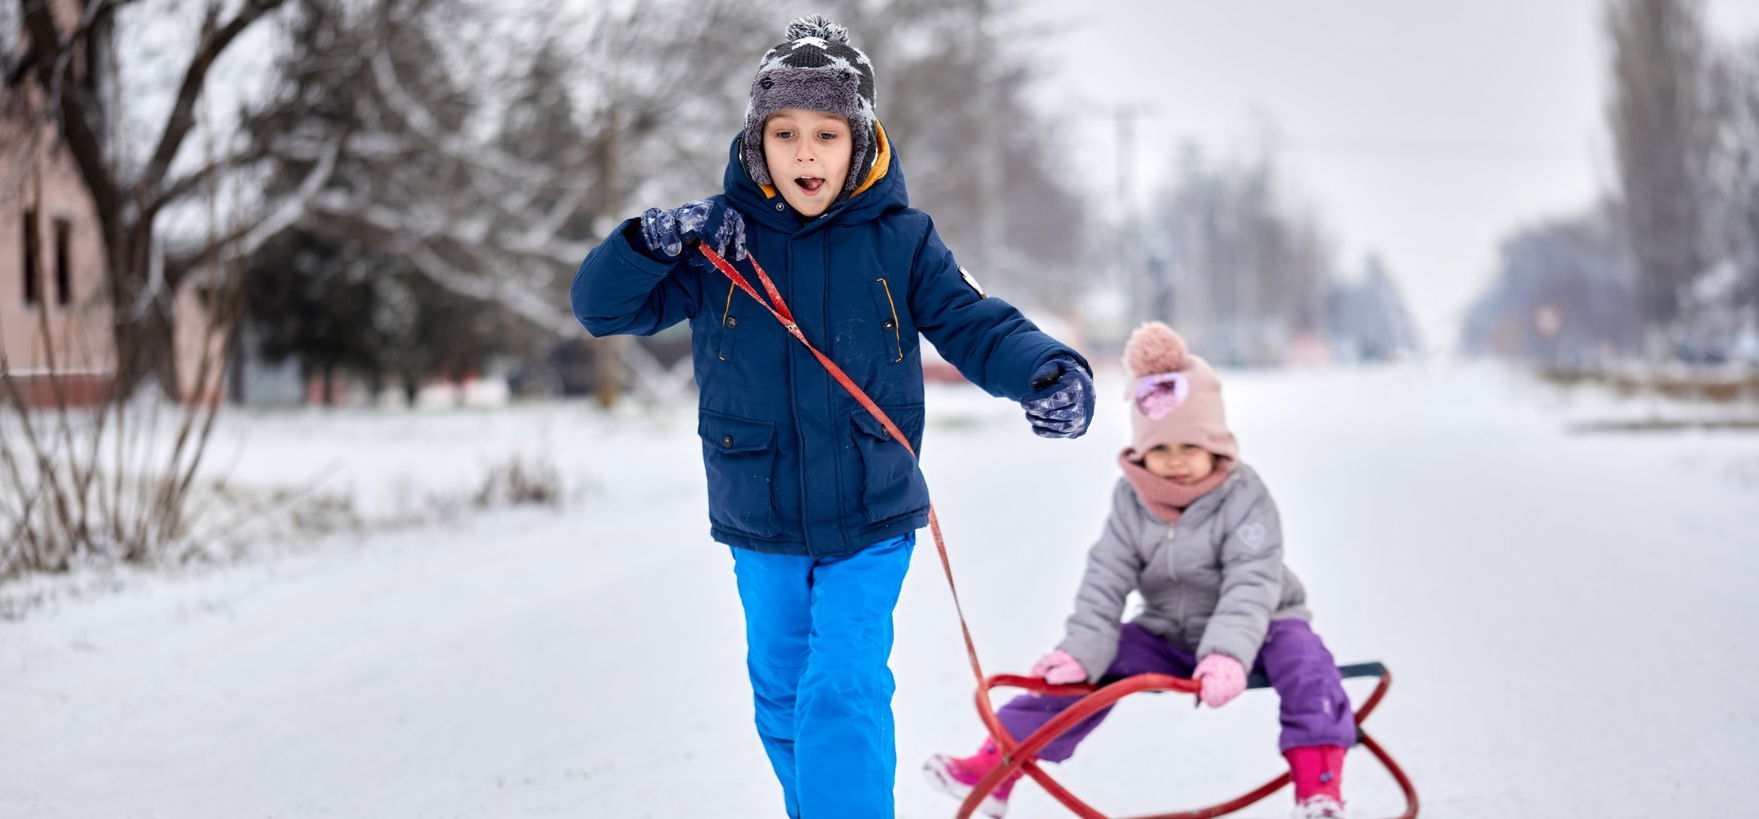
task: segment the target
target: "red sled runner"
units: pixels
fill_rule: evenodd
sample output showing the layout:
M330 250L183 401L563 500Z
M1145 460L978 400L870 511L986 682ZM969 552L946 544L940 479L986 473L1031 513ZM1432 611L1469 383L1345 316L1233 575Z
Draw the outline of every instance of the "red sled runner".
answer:
M1016 688L1053 696L1082 696L1080 701L1057 715L1024 739L1016 742L1006 731L992 732L1004 761L991 770L972 790L960 807L955 819L969 819L983 801L1007 776L1021 770L1076 815L1086 819L1112 819L1057 783L1034 759L1038 751L1086 718L1134 693L1170 691L1197 694L1201 685L1194 680L1163 674L1140 674L1101 686L1086 684L1052 685L1040 678L1015 675L991 675L976 695L980 718L992 725L993 713L989 693L997 688ZM1420 804L1413 784L1391 755L1360 726L1382 701L1391 683L1391 672L1379 661L1338 667L1343 678L1376 677L1379 681L1370 697L1355 713L1358 744L1378 759L1402 790L1407 807L1396 819L1416 819ZM1131 819L1203 819L1231 814L1261 801L1291 782L1287 771L1256 788L1231 800L1191 810L1138 816ZM1248 688L1268 688L1269 682L1258 673L1250 676Z

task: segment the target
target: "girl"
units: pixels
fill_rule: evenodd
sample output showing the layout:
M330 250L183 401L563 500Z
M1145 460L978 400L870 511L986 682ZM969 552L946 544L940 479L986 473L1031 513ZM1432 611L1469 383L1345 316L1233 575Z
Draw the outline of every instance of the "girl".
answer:
M1248 667L1264 672L1281 698L1281 749L1292 770L1298 817L1342 817L1341 764L1356 735L1354 718L1331 654L1309 626L1303 586L1283 564L1280 520L1268 490L1253 470L1238 460L1238 446L1226 423L1219 379L1203 359L1188 354L1182 338L1158 321L1137 329L1126 346L1126 365L1133 375L1130 397L1133 440L1117 459L1122 472L1104 531L1089 553L1087 568L1062 644L1038 661L1030 673L1055 684L1107 681L1144 673L1171 674L1200 680L1202 703L1220 708L1244 690ZM924 768L932 783L961 800L1001 759L992 739L970 757L933 756ZM1023 739L1077 699L1023 694L997 711L1002 724L1016 740ZM1102 710L1042 749L1040 760L1064 761L1107 714ZM1002 817L1017 773L993 792L981 809L990 816ZM1131 623L1119 623L1127 594L1140 591L1145 608Z

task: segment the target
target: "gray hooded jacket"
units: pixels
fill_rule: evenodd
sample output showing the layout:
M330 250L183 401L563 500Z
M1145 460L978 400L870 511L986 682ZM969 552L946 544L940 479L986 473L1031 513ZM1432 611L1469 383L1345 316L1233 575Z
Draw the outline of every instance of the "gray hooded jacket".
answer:
M1272 619L1309 618L1302 583L1283 564L1282 532L1276 507L1263 483L1252 469L1240 462L1221 485L1192 502L1175 525L1155 516L1141 501L1129 481L1120 477L1113 494L1113 506L1102 535L1089 552L1086 571L1060 647L1080 662L1094 681L1102 676L1115 658L1126 596L1133 590L1140 592L1145 606L1133 622L1172 643L1194 649L1199 659L1213 653L1227 654L1251 669Z

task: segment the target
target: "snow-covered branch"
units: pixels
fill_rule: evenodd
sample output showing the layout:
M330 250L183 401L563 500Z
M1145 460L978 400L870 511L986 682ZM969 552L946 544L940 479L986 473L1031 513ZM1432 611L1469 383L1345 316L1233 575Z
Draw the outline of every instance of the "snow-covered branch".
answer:
M186 270L198 263L216 248L221 249L223 262L228 263L247 258L276 235L297 224L306 214L312 203L329 183L347 144L346 135L339 135L326 154L309 170L299 186L288 195L281 198L268 210L238 229L217 240L192 243L172 249L168 266L174 271ZM215 162L215 172L228 166Z
M409 220L408 214L385 207L363 204L332 192L313 197L310 208L319 225L387 254L406 257L426 276L450 292L471 299L499 305L548 333L578 333L579 327L546 285L555 269L553 261L532 262L494 253L492 249L459 241L457 235L432 222L419 223Z
M167 173L184 139L195 123L195 105L202 93L210 69L218 57L236 37L263 16L282 4L285 0L247 0L233 18L222 25L219 21L221 11L218 5L210 5L203 21L201 38L187 67L176 99L157 144L140 180L140 189L149 191L157 189Z
M541 329L556 335L577 334L581 328L568 312L557 309L557 301L553 296L514 285L509 287L507 279L464 270L449 262L433 249L424 244L411 248L409 257L430 279L455 293L486 303L498 304Z
M292 196L285 198L258 222L247 229L236 240L227 242L225 246L229 258L246 258L273 236L295 224L305 213L314 199L330 181L337 164L348 143L348 137L346 133L337 137L330 152L310 171Z
M491 146L473 143L441 128L429 112L401 85L388 55L381 49L369 59L375 87L410 128L452 159L499 174L513 181L529 185L547 184L555 172L555 166L529 163L507 155ZM568 164L568 158L558 157L558 164Z
M170 204L191 194L214 174L222 172L227 169L248 165L264 159L269 153L259 148L247 148L211 162L198 169L187 173L163 186L147 206L147 212L158 212Z

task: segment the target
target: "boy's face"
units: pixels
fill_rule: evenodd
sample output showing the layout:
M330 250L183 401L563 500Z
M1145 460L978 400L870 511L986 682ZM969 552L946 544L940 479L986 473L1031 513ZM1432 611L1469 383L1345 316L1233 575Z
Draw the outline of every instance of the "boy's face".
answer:
M1215 468L1215 455L1197 446L1188 444L1161 444L1149 450L1144 456L1144 467L1151 473L1159 477L1166 478L1180 485L1190 485L1198 483L1211 475Z
M820 216L837 200L845 184L852 161L852 141L849 124L843 117L828 113L798 109L783 109L770 117L764 125L764 155L771 180L786 202L802 215L810 218Z

